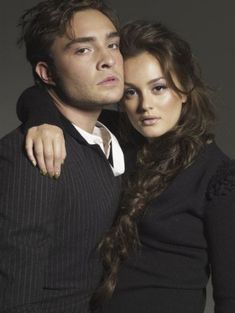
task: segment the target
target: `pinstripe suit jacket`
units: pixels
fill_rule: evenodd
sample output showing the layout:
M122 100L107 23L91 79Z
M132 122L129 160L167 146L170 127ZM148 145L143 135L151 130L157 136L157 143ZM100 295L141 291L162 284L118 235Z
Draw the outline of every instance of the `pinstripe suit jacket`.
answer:
M95 145L88 145L75 129L67 120L63 119L64 131L66 138L67 158L60 179L56 180L44 177L30 163L24 153L24 137L19 127L0 141L0 296L0 312L15 313L32 312L39 313L85 313L89 312L88 305L91 295L98 284L102 274L102 268L96 248L103 234L111 225L117 209L120 187L120 178L114 176L107 160L99 147Z

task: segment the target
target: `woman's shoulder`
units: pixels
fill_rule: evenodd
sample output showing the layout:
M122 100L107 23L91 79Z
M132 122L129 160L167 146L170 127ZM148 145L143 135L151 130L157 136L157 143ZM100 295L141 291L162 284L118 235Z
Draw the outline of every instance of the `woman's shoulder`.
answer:
M211 200L216 197L225 196L231 193L235 193L235 160L232 160L227 157L228 158L223 158L222 162L219 164L214 174L211 178L209 184L208 183L207 196L208 200Z
M214 196L222 194L234 188L235 182L235 160L231 160L219 147L215 142L213 142L206 145L195 160L191 167L187 168L185 172L189 177L203 188L206 198L211 200Z
M206 145L205 149L204 147L204 152L205 158L209 160L213 163L214 162L220 162L222 161L229 160L229 158L221 149L217 144L215 141L212 142Z
M218 167L224 163L224 162L228 162L230 160L228 156L220 149L214 141L212 142L207 144L201 149L199 153L195 158L192 164L182 172L184 173L192 176L203 177L204 179L204 183L207 185L210 180L212 176L214 176L217 171Z
M193 164L195 168L196 171L200 169L204 172L209 180L210 180L211 177L215 175L218 169L219 168L224 164L229 164L231 160L230 159L220 148L214 141L204 146L204 147L200 152Z

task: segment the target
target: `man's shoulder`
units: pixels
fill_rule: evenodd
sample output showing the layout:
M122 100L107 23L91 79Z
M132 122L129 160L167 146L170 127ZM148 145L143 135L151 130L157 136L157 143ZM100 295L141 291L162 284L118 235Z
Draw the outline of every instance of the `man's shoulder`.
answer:
M24 135L22 131L21 127L19 127L13 130L2 138L0 140L0 154L1 158L4 157L15 156L15 158L19 157L22 155L24 155Z
M3 137L0 141L0 182L5 177L4 184L8 181L11 185L12 182L18 182L21 178L24 182L24 185L27 181L27 183L38 180L40 176L43 185L47 180L41 178L45 178L41 175L39 170L34 167L27 156L25 146L25 135L20 126Z

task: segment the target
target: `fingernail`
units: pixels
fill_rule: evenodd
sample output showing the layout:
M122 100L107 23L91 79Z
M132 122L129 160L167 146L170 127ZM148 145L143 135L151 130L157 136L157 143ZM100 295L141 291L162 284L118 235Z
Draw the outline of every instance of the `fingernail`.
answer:
M60 172L56 172L54 176L55 179L58 179L60 175Z
M60 169L57 169L55 172L55 173L54 177L57 178L60 176Z
M44 176L48 175L47 174L47 172L40 170L40 174Z
M32 160L31 161L32 164L35 168L36 166L36 161Z

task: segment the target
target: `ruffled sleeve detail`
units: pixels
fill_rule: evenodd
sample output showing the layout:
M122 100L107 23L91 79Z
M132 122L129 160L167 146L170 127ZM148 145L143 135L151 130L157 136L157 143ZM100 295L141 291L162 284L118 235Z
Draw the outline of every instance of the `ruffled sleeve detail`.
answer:
M214 200L212 199L218 197L222 196L225 196L234 191L235 193L235 160L230 160L222 163L219 167L216 173L212 178L209 183L206 196L208 200Z
M235 161L228 160L218 167L217 171L210 181L208 186L207 195L208 199L205 212L205 234L207 239L208 251L208 257L211 267L212 274L213 292L215 303L215 313L235 313L235 227Z

